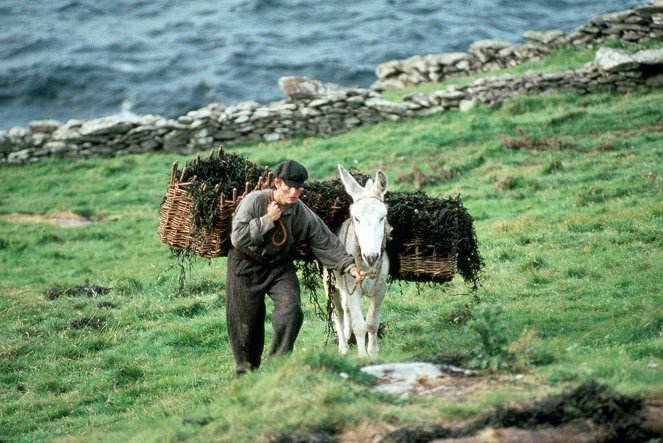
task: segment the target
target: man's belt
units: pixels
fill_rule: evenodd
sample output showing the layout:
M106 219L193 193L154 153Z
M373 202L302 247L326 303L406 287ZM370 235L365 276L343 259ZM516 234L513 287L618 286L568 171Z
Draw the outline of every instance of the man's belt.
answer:
M233 249L240 258L246 261L256 264L262 264L249 255L245 253L239 249L235 247L233 247Z
M237 254L240 258L253 264L264 265L262 266L269 265L278 265L287 262L292 260L287 257L283 257L278 259L271 262L265 261L259 261L235 247L232 248Z

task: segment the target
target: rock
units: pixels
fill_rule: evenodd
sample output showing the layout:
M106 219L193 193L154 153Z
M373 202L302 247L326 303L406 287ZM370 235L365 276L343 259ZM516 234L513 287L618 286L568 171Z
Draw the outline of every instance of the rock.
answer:
M345 89L341 86L333 83L327 83L317 80L305 77L297 76L287 76L279 78L278 83L279 87L285 95L293 99L312 99L335 92L341 91Z
M108 117L104 117L87 121L81 125L80 132L83 136L98 135L104 135L121 134L125 133L135 125L129 120L113 116Z
M650 87L663 87L663 74L659 74L659 75L654 76L646 79L645 84Z
M631 10L625 10L623 11L619 11L611 13L603 14L595 17L590 20L590 23L603 25L607 23L622 22L626 20L634 12Z
M611 48L603 47L596 52L594 63L595 66L602 71L607 72L613 72L630 71L635 69L639 66L638 62L634 60L632 56L626 52Z
M546 32L532 31L528 31L522 34L523 38L528 41L546 46L550 45L559 40L564 40L568 37L567 33L561 30L551 30Z
M476 105L476 101L474 100L461 100L459 103L459 110L462 112L468 112L473 109Z
M75 125L73 126L68 123L67 124L60 126L57 130L52 133L52 137L54 140L69 141L77 142L82 138L79 127Z
M658 14L663 14L663 4L660 4L656 5L648 5L640 6L635 8L635 12L639 14L647 15Z
M28 128L18 127L12 127L6 131L7 136L11 138L12 140L16 140L25 139L32 135L32 131Z
M497 52L512 45L508 42L504 41L495 39L488 39L486 40L480 40L475 42L470 45L469 50L470 53L475 55L483 64L493 59Z
M403 98L404 102L410 102L414 103L420 107L431 107L431 102L429 97L422 93L414 92L407 95Z
M389 363L362 367L361 371L371 375L379 379L378 390L394 394L408 394L416 383L421 383L421 379L426 378L434 379L444 375L442 371L435 365L431 363L416 363Z
M399 60L392 60L378 65L375 69L375 73L378 78L388 78L394 76L396 76L402 72L403 72L402 66L402 62Z
M166 151L178 152L182 152L187 146L191 138L191 134L187 131L179 130L181 131L173 130L165 135L163 141L163 149Z
M24 149L16 152L12 152L8 154L7 161L9 163L18 164L23 163L31 159L31 149L27 148L29 149Z
M39 133L50 134L57 130L62 124L61 122L54 120L39 120L37 121L33 121L28 124L28 127L34 132Z
M659 48L657 49L643 50L636 53L632 55L633 58L637 63L645 65L663 65L663 48Z
M263 135L263 137L264 141L269 142L273 142L277 141L281 139L281 135L278 133L270 133Z
M381 112L385 112L385 113L401 115L407 111L407 108L404 104L388 101L381 98L370 98L365 101L366 106L373 108Z
M449 53L431 54L426 56L426 57L431 65L455 65L460 62L467 59L470 55L464 52L453 52Z
M3 153L8 153L14 151L13 147L14 145L11 138L7 133L7 131L0 131L0 154Z
M469 48L470 52L479 51L488 51L495 52L507 47L511 45L511 43L502 40L494 39L486 39L473 42Z
M433 96L436 98L442 100L460 100L465 98L466 94L462 91L455 90L451 89L446 90L433 92Z

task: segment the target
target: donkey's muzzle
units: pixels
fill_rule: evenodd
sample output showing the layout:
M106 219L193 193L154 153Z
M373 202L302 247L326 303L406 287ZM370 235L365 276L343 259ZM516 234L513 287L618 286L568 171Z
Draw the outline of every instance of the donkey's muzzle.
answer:
M372 268L376 265L379 259L380 255L381 254L374 253L376 254L362 254L362 256L365 262Z

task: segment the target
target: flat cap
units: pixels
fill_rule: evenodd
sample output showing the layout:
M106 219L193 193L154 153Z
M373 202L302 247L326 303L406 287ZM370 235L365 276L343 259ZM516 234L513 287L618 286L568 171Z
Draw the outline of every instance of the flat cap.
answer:
M296 161L292 160L284 160L275 167L273 171L275 177L281 178L289 187L303 187L305 182L308 178L308 172L304 166Z

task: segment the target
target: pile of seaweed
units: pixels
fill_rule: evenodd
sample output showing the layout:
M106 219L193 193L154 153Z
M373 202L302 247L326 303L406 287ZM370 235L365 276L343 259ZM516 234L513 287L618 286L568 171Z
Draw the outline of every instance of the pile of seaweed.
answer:
M444 198L437 198L431 197L422 192L405 192L391 193L385 194L385 201L388 207L388 220L393 228L391 241L387 243L387 251L393 268L398 268L398 260L405 252L404 247L406 240L415 237L422 238L438 252L448 251L456 257L458 272L467 283L471 283L475 289L478 285L481 271L484 265L479 249L473 218L463 205L460 196Z
M385 199L388 209L388 222L393 227L392 238L387 244L387 251L390 261L390 278L397 280L431 281L425 273L417 276L411 274L403 275L399 271L402 254L407 254L406 243L416 238L424 239L426 243L440 253L447 252L456 257L458 272L466 282L476 289L484 263L480 253L473 219L462 203L460 196L445 198L431 197L422 192L386 192ZM332 231L336 231L349 215L349 209L352 202L351 198L346 192L340 179L309 182L300 199L318 214ZM350 173L363 186L370 177L354 170ZM307 252L301 253L305 261Z
M615 442L644 442L661 436L644 425L644 420L641 414L644 404L642 399L629 397L613 391L607 386L590 379L576 388L543 399L525 407L500 407L479 417L460 428L437 426L429 428L400 429L385 436L380 442L387 443L411 443L473 436L483 429L515 428L537 430L556 428L569 424L577 424L579 429L587 428L583 435L590 438L578 438L578 441ZM570 438L563 441L574 441Z
M267 183L269 171L267 167L262 167L236 153L227 153L219 146L216 157L213 150L208 157L202 159L198 157L193 161L185 163L184 167L175 173L180 183L191 183L186 188L192 197L193 204L190 221L192 235L196 236L211 231L218 213L221 195L230 200L234 193L240 195L246 190L247 182L251 189L256 186L261 178L263 182Z

